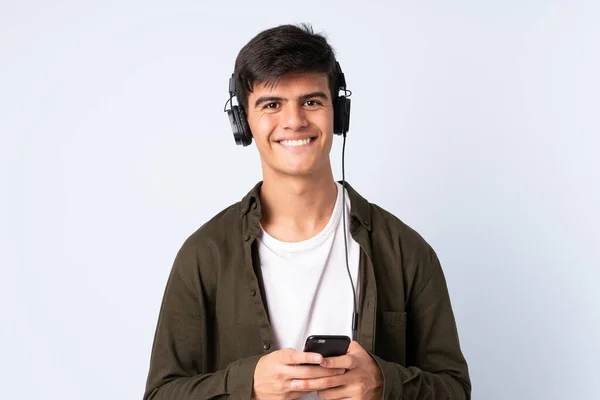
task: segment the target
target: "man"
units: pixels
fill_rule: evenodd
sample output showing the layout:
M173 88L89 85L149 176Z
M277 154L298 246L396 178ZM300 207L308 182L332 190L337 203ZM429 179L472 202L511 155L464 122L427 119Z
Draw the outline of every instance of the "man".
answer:
M306 398L343 399L469 399L471 389L467 365L461 352L456 326L442 269L434 251L418 234L388 212L364 199L349 185L334 181L329 156L334 134L347 131L349 100L338 93L346 88L343 74L325 37L313 33L310 27L283 25L260 33L239 52L229 90L240 104L227 111L238 143L249 145L253 138L260 155L263 178L242 200L225 209L189 237L178 252L165 291L155 336L144 399L283 399ZM324 358L318 354L301 351L307 335L346 335L354 339L345 355Z

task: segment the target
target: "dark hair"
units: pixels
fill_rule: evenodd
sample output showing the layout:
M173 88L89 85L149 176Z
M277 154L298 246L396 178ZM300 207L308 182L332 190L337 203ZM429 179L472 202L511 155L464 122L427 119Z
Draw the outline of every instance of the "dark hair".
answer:
M240 105L247 111L248 95L253 89L254 84L261 83L274 86L286 74L292 72L317 72L326 73L328 77L332 100L338 97L336 60L334 51L322 34L315 34L310 24L302 24L298 26L292 25L282 25L261 32L248 42L240 51L236 59L234 73L237 98Z

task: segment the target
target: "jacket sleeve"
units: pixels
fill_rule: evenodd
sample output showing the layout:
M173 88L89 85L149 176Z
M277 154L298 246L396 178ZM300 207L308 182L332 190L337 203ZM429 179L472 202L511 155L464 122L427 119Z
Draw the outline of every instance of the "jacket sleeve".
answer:
M407 367L383 359L375 355L371 355L381 368L384 379L383 399L421 400L469 400L471 396L471 385L467 365L460 348L459 339L445 278L437 256L431 249L431 259L424 275L424 283L417 285L407 304Z
M217 371L210 371L210 345L208 341L211 322L207 306L205 282L202 282L197 252L193 245L184 244L176 258L167 283L162 302L152 348L149 371L143 400L161 400L166 399L193 400L226 398L230 399L250 399L252 394L254 370L260 356L249 357L234 361L225 368Z

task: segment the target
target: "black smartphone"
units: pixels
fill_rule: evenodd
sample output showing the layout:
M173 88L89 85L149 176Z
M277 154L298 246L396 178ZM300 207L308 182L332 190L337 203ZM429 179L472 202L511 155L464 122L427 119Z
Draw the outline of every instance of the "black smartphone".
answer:
M339 335L311 335L306 340L305 346L303 352L313 352L321 354L324 358L331 357L341 356L346 354L352 340L347 336Z

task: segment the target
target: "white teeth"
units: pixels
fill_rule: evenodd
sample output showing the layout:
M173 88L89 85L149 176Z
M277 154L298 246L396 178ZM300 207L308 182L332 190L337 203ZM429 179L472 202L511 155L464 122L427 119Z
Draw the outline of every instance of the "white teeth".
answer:
M285 146L295 147L298 146L306 145L310 143L312 139L310 138L305 138L307 139L297 140L283 140L279 142L281 144Z

